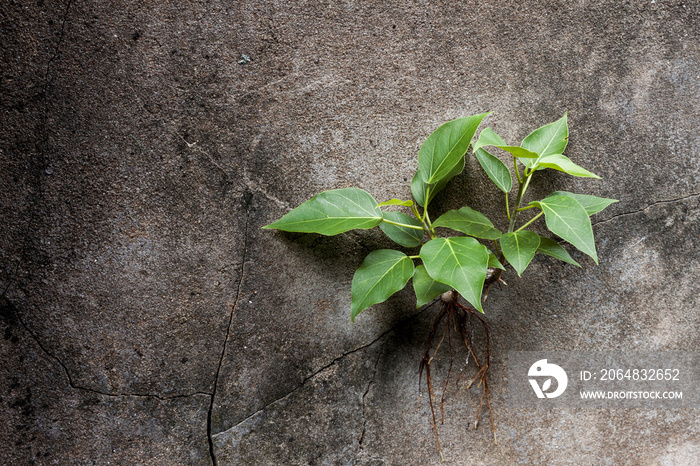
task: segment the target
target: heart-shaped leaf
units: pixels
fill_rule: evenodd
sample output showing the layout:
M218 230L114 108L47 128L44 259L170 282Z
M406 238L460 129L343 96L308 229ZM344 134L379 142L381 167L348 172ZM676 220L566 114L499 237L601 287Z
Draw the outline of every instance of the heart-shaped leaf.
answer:
M486 216L466 206L458 210L451 210L439 217L436 221L432 223L432 227L444 227L459 231L471 236L484 239L497 239L501 236L501 232L495 229L491 221Z
M562 118L552 123L542 126L531 133L522 141L521 146L530 151L539 154L540 158L555 154L562 154L566 148L569 134L568 132L567 115L565 114Z
M488 253L486 248L475 239L470 237L435 238L422 246L420 256L429 275L439 282L449 285L456 290L479 311L483 312L480 298L486 275L488 263Z
M473 144L473 151L476 152L479 148L490 145L495 146L505 146L507 145L503 139L493 131L493 129L487 126L480 134L477 142Z
M563 195L551 195L540 201L534 201L529 204L539 207L544 211L546 224L550 231L559 236L593 259L597 265L598 261L590 218L583 206L575 199L571 197Z
M462 172L465 166L465 159L463 157L449 174L433 185L430 185L430 190L428 203L441 191L444 189L450 179ZM414 176L411 183L411 189L413 197L420 206L425 206L428 184L423 181L419 171Z
M399 212L383 212L384 218L393 222L420 227L420 229L408 228L383 222L379 226L382 231L390 238L397 243L405 247L415 247L420 245L422 241L424 233L422 227L422 223L415 218Z
M576 194L564 191L556 191L550 195L564 195L572 197L578 201L584 208L589 216L596 213L600 212L613 203L618 202L618 200L593 196L590 195Z
M371 252L354 274L351 287L351 320L353 321L360 312L375 304L383 302L395 293L403 288L414 273L414 265L412 260L402 252L393 250L383 249Z
M417 308L431 301L442 294L452 289L451 287L435 280L429 275L423 264L416 267L413 279L413 285L417 301L416 306Z
M489 113L483 113L450 121L441 126L427 138L418 153L420 176L424 183L432 185L448 175L466 154L475 132L483 119Z
M318 233L324 235L335 235L353 229L368 229L378 225L382 220L382 213L373 197L365 191L357 188L344 188L320 193L291 211L277 221L262 228L277 229L292 232Z
M476 158L489 177L499 189L505 193L509 193L512 188L512 179L510 171L503 162L482 148L480 148L475 151Z
M567 157L561 154L555 154L540 158L539 162L537 163L538 169L549 168L564 172L573 176L582 177L590 177L599 179L602 178L577 165Z
M534 256L540 243L540 237L535 233L527 230L517 231L518 232L507 233L502 236L500 240L502 250L505 257L515 270L520 277Z
M540 236L540 244L537 250L537 252L553 257L562 261L576 266L581 267L569 254L561 245L554 240L546 237Z

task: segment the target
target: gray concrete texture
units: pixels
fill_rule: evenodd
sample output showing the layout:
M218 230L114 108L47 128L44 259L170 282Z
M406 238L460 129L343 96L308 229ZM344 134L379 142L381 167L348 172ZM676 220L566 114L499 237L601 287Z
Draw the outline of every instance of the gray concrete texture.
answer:
M605 179L593 181L547 172L533 180L532 199L559 189L621 199L593 220L601 265L574 252L583 269L538 256L522 278L507 274L508 288L492 290L486 308L494 358L489 377L499 444L494 446L487 412L477 431L472 428L481 390L451 383L439 432L445 456L450 464L696 464L700 455L700 422L697 410L669 411L650 409L535 412L506 404L508 350L700 350L700 267L699 6L696 1L447 1L393 2L322 1L156 2L5 0L0 7L1 60L0 107L0 260L1 266L0 464L213 464L298 464L439 464L424 387L419 391L418 366L436 308L416 311L411 286L350 322L350 282L355 269L372 249L392 246L378 229L327 237L260 230L320 190L356 186L382 200L408 196L420 144L441 122L493 110L485 123L512 143L568 111L571 133L567 155ZM468 205L489 215L503 229L501 196L472 158L465 169L436 200L434 213ZM433 375L443 381L448 359L444 352Z

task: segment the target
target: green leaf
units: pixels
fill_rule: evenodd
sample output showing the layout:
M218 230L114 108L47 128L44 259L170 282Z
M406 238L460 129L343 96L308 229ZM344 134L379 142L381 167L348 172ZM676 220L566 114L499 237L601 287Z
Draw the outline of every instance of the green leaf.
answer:
M515 270L520 277L534 256L540 243L540 236L531 231L523 230L518 232L507 233L502 236L500 241L502 250L505 257Z
M495 146L510 153L518 158L537 159L539 155L524 148L519 146L513 146L501 145L499 146Z
M412 260L402 252L393 250L383 249L371 252L354 274L351 287L351 320L353 321L360 312L375 304L383 302L395 293L403 288L414 273L414 265Z
M510 171L503 162L482 148L478 148L475 153L477 159L488 176L501 191L508 193L512 188L512 179Z
M581 167L572 162L569 158L561 154L555 154L541 158L537 164L538 169L549 168L564 172L573 176L584 177L590 177L599 179L602 178Z
M368 229L378 225L382 220L382 211L376 207L376 202L370 194L358 188L345 188L320 193L291 211L274 223L264 226L265 229L276 229L293 232L319 233L323 235L335 235L353 229Z
M589 195L577 194L564 191L556 191L550 195L564 195L569 196L577 200L584 208L589 216L603 210L611 204L619 201L614 199L598 197Z
M457 165L454 168L448 175L430 187L430 197L428 203L442 190L444 189L450 179L462 172L465 166L465 159L461 158ZM414 198L419 205L425 206L425 202L426 192L428 185L422 180L419 172L416 172L411 183L411 190Z
M391 206L395 205L404 206L410 207L413 206L413 201L409 200L392 199L390 200L379 203L376 207L387 206Z
M405 247L415 247L421 244L423 237L422 223L415 218L399 212L384 212L383 215L385 219L398 223L411 225L421 227L420 230L398 226L382 222L379 226L382 231L391 239L397 243Z
M529 204L539 207L544 211L546 224L550 231L559 236L593 259L597 264L598 262L592 228L590 219L583 206L575 199L571 197L563 195L551 195L540 201L534 201Z
M506 151L519 158L535 159L539 158L539 154L533 152L524 147L507 145L504 140L489 127L488 127L482 131L477 141L473 146L473 150L475 153L481 148L487 146L494 146Z
M487 126L480 134L477 142L473 144L473 151L475 152L481 147L490 145L495 146L505 146L507 145L503 139L493 131L493 129Z
M444 227L453 229L478 238L494 240L500 238L501 234L499 230L495 229L491 221L486 216L466 206L458 210L451 210L439 217L436 221L432 223L432 227Z
M489 252L488 263L488 267L491 268L497 268L505 271L506 270L504 266L501 263L495 254L490 251L487 252Z
M416 306L417 308L431 301L442 294L452 289L451 287L435 280L429 275L423 264L416 267L413 279L413 285L417 301Z
M418 153L419 164L419 172L424 183L433 185L450 174L466 153L479 124L488 113L456 119L442 125L426 139Z
M488 253L486 247L473 238L468 237L435 238L422 246L420 256L429 275L439 282L449 285L456 290L470 303L477 309L483 312L480 298L486 275L488 263Z
M559 243L552 239L545 237L540 236L540 244L537 250L537 252L553 257L562 261L576 266L581 267L569 254Z
M567 113L562 118L552 123L543 126L535 130L524 139L521 144L522 147L538 154L542 157L563 153L567 145L569 133L568 134Z

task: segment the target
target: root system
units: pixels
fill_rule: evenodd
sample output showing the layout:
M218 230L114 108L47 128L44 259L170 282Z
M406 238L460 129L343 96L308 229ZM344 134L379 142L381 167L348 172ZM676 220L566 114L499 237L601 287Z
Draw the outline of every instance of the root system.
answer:
M453 291L444 294L441 298L441 307L435 319L427 340L426 347L420 364L419 377L419 385L422 380L422 375L425 371L428 392L428 396L436 442L442 460L445 461L439 440L437 419L435 414L436 408L434 382L431 376L431 364L443 344L447 341L450 356L447 375L443 384L439 402L440 416L440 423L444 423L444 403L449 381L451 377L455 353L455 345L464 344L468 351L467 363L471 357L475 364L477 372L466 385L467 389L471 388L476 381L476 387L481 389L481 395L474 423L474 429L478 427L485 399L488 408L495 444L496 436L492 407L491 407L487 375L490 364L490 337L487 323L477 310L460 302L457 293ZM480 326L483 330L485 338L485 350L477 351L473 335L475 328ZM458 384L464 372L461 372L456 380ZM433 341L440 338L433 351Z

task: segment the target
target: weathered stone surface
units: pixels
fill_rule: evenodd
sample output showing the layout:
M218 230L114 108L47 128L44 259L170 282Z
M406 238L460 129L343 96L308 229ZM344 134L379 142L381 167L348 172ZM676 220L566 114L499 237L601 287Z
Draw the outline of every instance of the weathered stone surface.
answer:
M229 429L213 436L218 461L222 464L255 464L261 462L271 464L351 464L358 456L363 438L366 412L365 399L376 374L383 338L371 345L340 357L305 380L299 387L282 398L276 400Z
M161 397L157 395L106 395L73 385L62 362L46 351L26 328L10 302L2 302L1 314L4 336L0 343L0 384L3 421L0 425L0 464L209 464L210 459L207 448L206 423L210 398L206 393L183 397Z
M352 271L372 249L392 246L380 230L353 232L330 238L259 230L320 190L352 186L363 188L380 200L408 196L421 142L443 121L483 111L495 111L485 122L511 143L568 110L571 132L567 155L604 178L596 182L545 172L530 185L533 198L560 189L621 199L594 219L600 266L577 253L583 270L538 256L522 278L507 276L508 288L492 290L486 306L495 357L490 379L499 445L494 447L486 413L477 432L471 428L480 391L449 388L440 436L447 460L455 464L580 463L685 464L697 456L699 423L694 413L646 410L534 413L505 405L508 350L700 350L698 280L700 254L698 125L700 50L697 2L275 2L68 2L5 2L0 10L2 72L0 78L0 290L3 308L1 445L0 462L11 464L207 464L216 456L221 464L432 464L438 462L426 396L418 391L418 366L434 311L415 311L410 288L349 322ZM435 201L436 212L467 205L500 219L503 199L472 158L465 169ZM446 374L447 359L436 362L436 381Z

